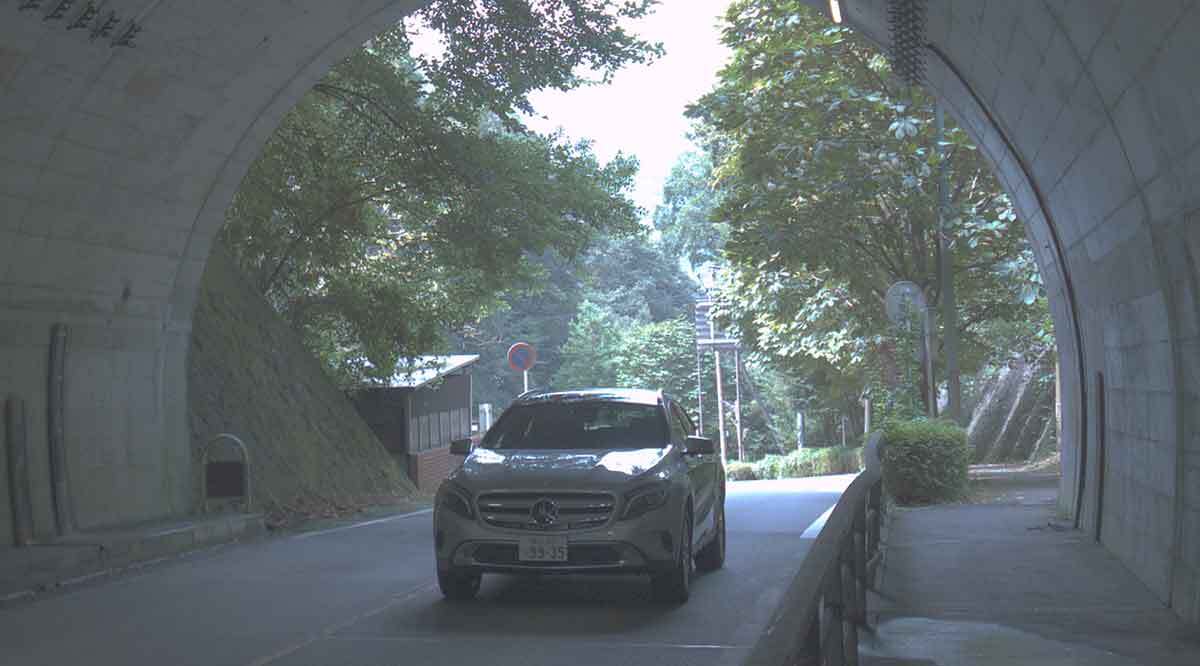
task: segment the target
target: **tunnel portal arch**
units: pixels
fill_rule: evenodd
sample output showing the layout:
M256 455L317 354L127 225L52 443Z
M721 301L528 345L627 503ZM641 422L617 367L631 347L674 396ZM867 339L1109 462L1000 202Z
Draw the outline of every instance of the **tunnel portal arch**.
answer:
M281 0L199 3L182 0L110 0L103 7L119 19L108 35L66 28L86 4L47 21L53 2L8 2L0 10L0 392L27 400L34 476L47 480L51 331L65 323L67 349L61 410L76 527L86 529L190 513L193 475L187 425L186 362L192 312L203 268L227 207L247 169L285 112L339 59L422 4L422 0ZM1012 3L981 0L927 0L928 85L989 156L1023 217L1051 296L1064 378L1064 508L1095 532L1162 600L1191 621L1200 621L1200 291L1195 257L1200 251L1200 126L1192 120L1199 109L1200 10L1195 3L1076 0ZM842 0L844 21L880 44L887 42L887 0ZM46 480L34 488L35 523L43 534L54 529L52 493ZM129 46L119 45L131 20L143 27ZM825 12L828 2L805 0Z

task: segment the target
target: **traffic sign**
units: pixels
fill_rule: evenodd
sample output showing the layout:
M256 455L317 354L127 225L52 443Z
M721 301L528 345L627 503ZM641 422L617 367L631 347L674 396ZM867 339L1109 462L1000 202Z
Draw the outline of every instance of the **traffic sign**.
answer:
M536 361L536 353L534 349L530 344L523 342L519 342L512 345L508 351L507 357L510 367L514 370L520 372L526 372L532 368Z
M888 289L885 300L885 305L887 316L893 323L900 324L907 323L909 316L922 314L926 307L924 294L920 287L911 281L901 281L895 283Z

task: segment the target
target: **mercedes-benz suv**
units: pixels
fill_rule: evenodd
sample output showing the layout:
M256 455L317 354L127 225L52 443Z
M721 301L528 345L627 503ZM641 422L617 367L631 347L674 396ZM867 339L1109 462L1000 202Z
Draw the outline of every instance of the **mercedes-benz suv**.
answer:
M472 450L470 439L452 443L454 453L468 454L463 463L438 489L434 513L435 546L439 586L447 598L461 600L475 597L483 573L648 573L655 598L680 604L688 599L693 571L721 568L725 558L724 468L711 439L691 435L697 430L686 413L671 397L654 391L597 389L521 396L506 410Z

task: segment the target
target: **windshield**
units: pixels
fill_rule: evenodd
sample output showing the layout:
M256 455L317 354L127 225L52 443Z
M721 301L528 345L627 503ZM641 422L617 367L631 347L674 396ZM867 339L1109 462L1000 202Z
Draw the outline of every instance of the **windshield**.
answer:
M652 405L606 401L573 401L569 402L549 402L520 405L510 408L487 433L482 443L483 448L502 450L535 449L600 450L658 448L665 446L668 438L666 426L659 407Z

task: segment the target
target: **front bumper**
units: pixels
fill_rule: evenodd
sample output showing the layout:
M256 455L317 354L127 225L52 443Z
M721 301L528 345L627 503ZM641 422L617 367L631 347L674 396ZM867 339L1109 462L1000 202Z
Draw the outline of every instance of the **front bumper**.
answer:
M437 565L443 572L452 568L484 572L553 574L588 573L646 573L669 569L675 562L682 516L681 509L674 502L632 520L611 519L608 524L594 528L553 532L568 539L567 562L527 562L518 560L518 545L521 537L537 535L536 531L500 528L486 524L477 518L467 519L448 511L436 510L434 524Z

